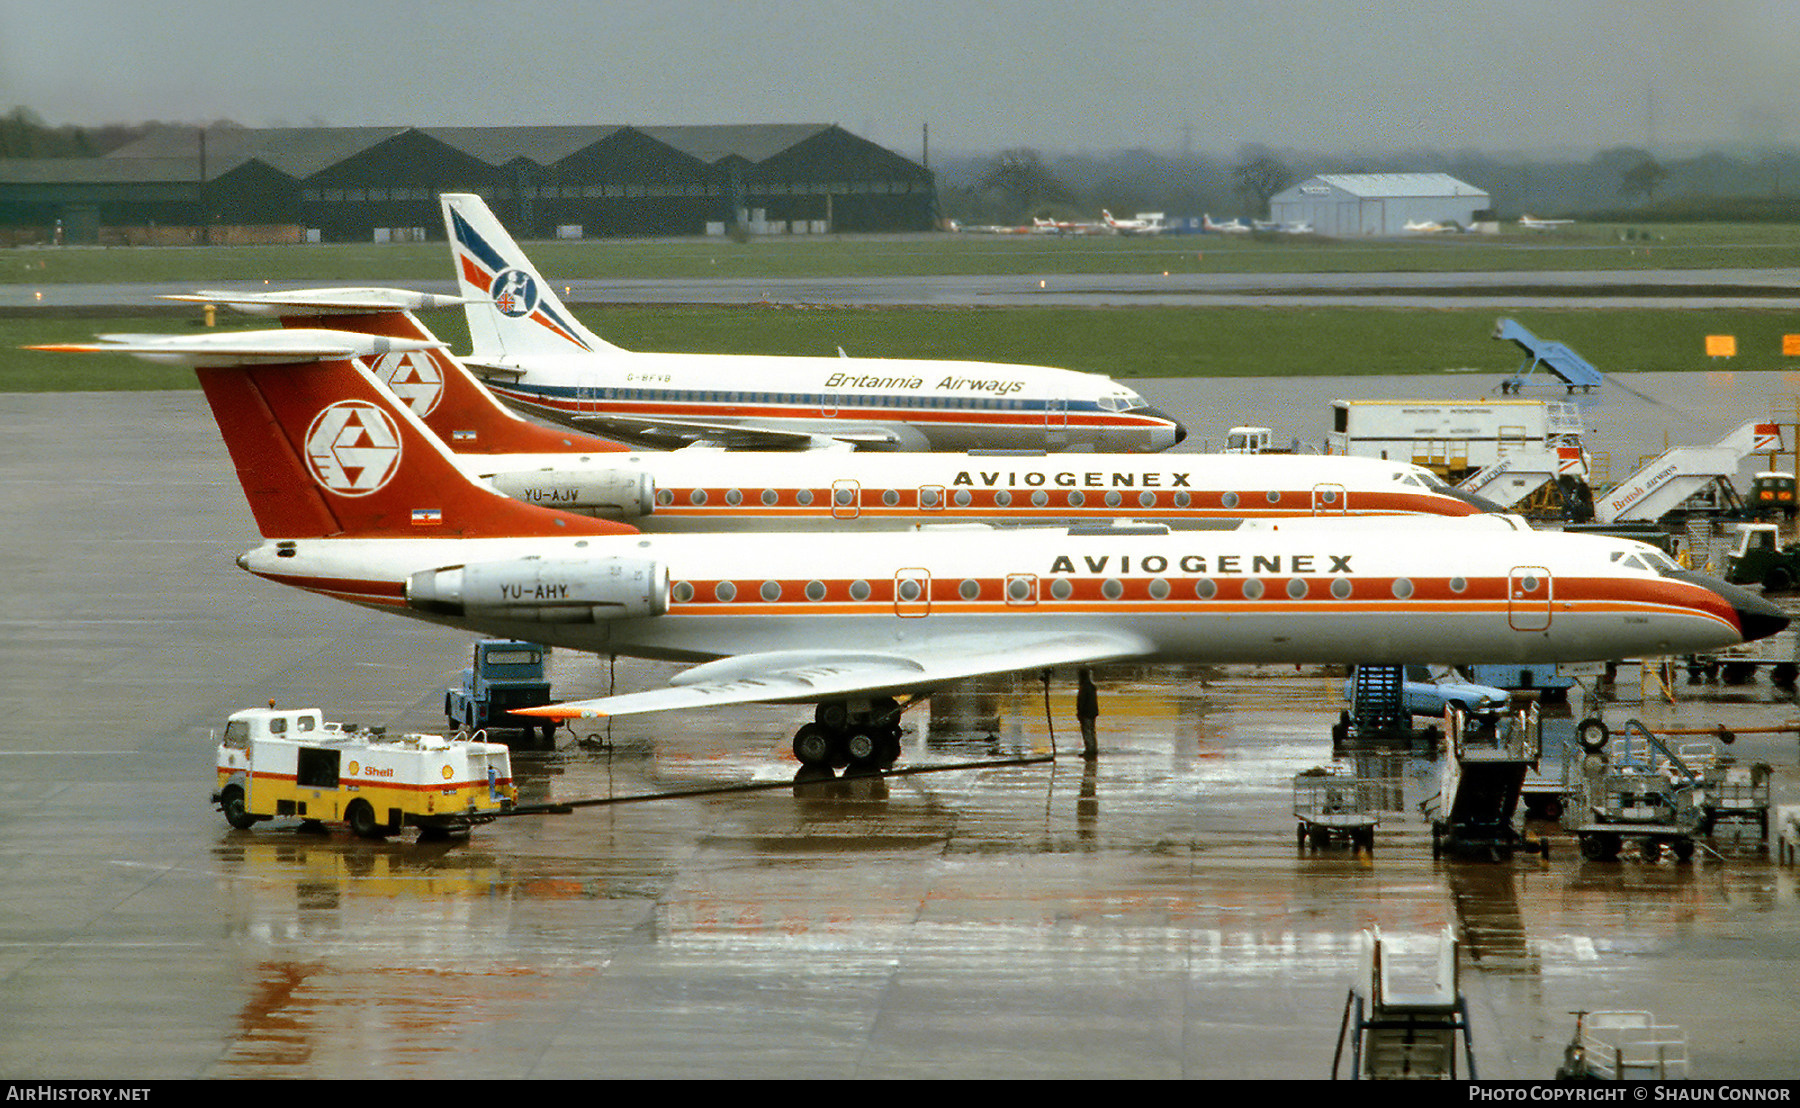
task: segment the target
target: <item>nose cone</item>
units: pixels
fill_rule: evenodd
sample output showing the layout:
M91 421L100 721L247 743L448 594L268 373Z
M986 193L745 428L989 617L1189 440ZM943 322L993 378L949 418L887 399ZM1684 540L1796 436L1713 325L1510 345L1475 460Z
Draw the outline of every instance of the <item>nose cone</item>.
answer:
M1787 629L1791 618L1763 596L1750 590L1698 573L1684 572L1676 576L1707 588L1719 596L1732 608L1743 640L1747 642L1768 637Z
M1152 430L1151 445L1153 450L1165 450L1183 441L1187 435L1185 427L1172 417L1157 408L1145 408L1143 413L1168 425L1164 427L1157 427Z

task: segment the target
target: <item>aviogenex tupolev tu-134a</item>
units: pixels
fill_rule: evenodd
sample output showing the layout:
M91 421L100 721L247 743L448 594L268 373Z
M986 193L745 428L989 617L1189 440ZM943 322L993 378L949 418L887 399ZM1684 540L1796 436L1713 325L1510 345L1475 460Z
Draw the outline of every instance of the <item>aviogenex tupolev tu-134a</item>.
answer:
M630 522L645 531L781 529L891 529L956 522L1041 525L1107 521L1122 516L1183 528L1210 525L1211 520L1319 515L1463 515L1502 510L1496 504L1451 488L1426 469L1407 463L1350 456L1002 452L736 451L691 447L673 451L635 451L567 429L541 427L505 410L458 359L439 349L391 350L369 366L451 449L464 472L526 502ZM340 288L245 292L210 290L168 299L231 306L248 314L278 316L286 327L322 327L436 342L414 311L458 301L399 289ZM243 332L235 341L250 349L263 339Z
M1788 619L1758 595L1680 568L1646 544L1597 536L1534 532L1507 515L1410 520L1399 537L1392 520L1269 520L1198 532L1139 525L1075 528L952 528L882 533L641 534L629 526L513 501L467 478L439 440L368 371L362 360L423 343L299 328L249 342L238 336L143 340L134 336L49 349L132 351L195 363L265 541L239 558L242 569L279 583L460 628L589 651L695 662L666 688L534 710L553 717L615 715L740 702L814 702L820 711L794 738L802 763L889 762L898 754L897 701L972 676L1109 662L1525 662L1593 660L1712 651L1781 630Z
M644 446L667 448L702 442L733 448L807 449L834 443L879 450L1049 449L1132 452L1165 450L1182 440L1184 429L1129 389L1101 375L1050 367L970 361L655 353L624 351L582 327L484 204L474 195L444 194L441 200L471 337L469 363L507 403L579 429Z

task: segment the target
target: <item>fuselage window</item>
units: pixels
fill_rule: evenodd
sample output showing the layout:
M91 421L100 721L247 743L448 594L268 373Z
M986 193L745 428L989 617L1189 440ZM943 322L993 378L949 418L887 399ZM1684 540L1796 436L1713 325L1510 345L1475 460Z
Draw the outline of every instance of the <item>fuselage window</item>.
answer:
M727 491L725 495L725 501L728 506L735 507L741 505L743 499L741 491L735 488Z
M695 506L702 506L706 504L708 499L705 489L694 489L690 495L690 503Z
M1042 508L1047 506L1049 497L1045 491L1041 490L1032 492L1031 501L1034 507Z
M1002 490L996 493L995 498L996 506L1003 508L1010 507L1012 502L1011 492Z
M1222 506L1227 509L1236 509L1239 504L1239 496L1234 492L1226 492L1221 499Z
M734 582L727 580L718 582L714 590L715 599L722 602L730 602L736 599L737 591Z
M1191 503L1191 495L1184 491L1175 494L1174 501L1176 507L1180 509L1186 509L1190 507Z
M1265 495L1267 502L1271 504L1278 504L1281 500L1281 492L1274 490L1270 490Z
M1198 599L1207 600L1213 599L1217 592L1217 587L1215 582L1209 579L1201 579L1195 583L1195 594Z
M1333 580L1330 591L1333 597L1342 600L1350 597L1353 590L1352 584L1349 579L1341 577Z
M853 600L860 602L869 600L872 594L872 588L866 580L855 580L850 587L850 594Z
M972 494L967 490L958 490L954 495L954 502L956 506L965 508L970 506L972 502Z
M1124 587L1122 581L1117 578L1109 578L1103 583L1102 590L1103 597L1108 600L1118 600L1124 595Z
M675 499L674 491L667 489L659 489L656 495L657 503L662 506L669 506L673 504Z
M1106 506L1110 508L1116 508L1122 505L1122 497L1120 493L1115 490L1107 492L1104 499Z
M1152 599L1160 601L1165 600L1169 597L1171 590L1170 586L1166 579L1158 577L1150 582L1148 591Z
M796 495L796 502L803 507L811 506L815 500L814 493L809 489L800 489Z
M919 502L922 507L929 508L933 508L937 506L938 502L938 492L934 489L927 488L920 490L919 497Z
M908 602L917 601L921 595L921 585L916 579L906 578L899 583L897 593L899 600Z
M1414 590L1413 583L1407 578L1397 578L1392 584L1392 593L1396 598L1404 600L1412 597Z
M674 584L671 591L672 598L679 603L686 603L692 600L695 594L694 586L690 583L683 581Z
M1069 507L1080 507L1084 505L1085 501L1085 496L1081 491L1077 490L1067 493L1067 502Z
M1297 600L1305 598L1308 594L1309 587L1306 581L1300 578L1294 578L1289 581L1286 587L1286 592L1289 598Z
M1254 600L1262 598L1264 591L1264 586L1261 580L1252 578L1244 582L1242 588L1243 594L1246 599Z
M765 506L772 507L778 504L779 498L779 494L773 489L766 489L761 492L760 501Z
M979 598L981 590L980 583L974 579L964 579L959 586L959 594L963 600L972 601Z
M765 601L772 602L779 600L782 594L782 587L778 581L768 580L762 584L760 591L761 598Z
M1466 591L1468 584L1466 579L1460 576L1450 578L1449 585L1452 592L1460 594Z
M889 507L897 507L901 499L899 493L895 490L890 489L885 491L882 495L883 504Z
M1072 584L1068 579L1058 578L1053 583L1051 587L1051 596L1057 600L1068 600L1072 595L1073 589Z
M822 581L814 580L806 584L805 591L806 598L810 601L822 601L826 595L826 587Z

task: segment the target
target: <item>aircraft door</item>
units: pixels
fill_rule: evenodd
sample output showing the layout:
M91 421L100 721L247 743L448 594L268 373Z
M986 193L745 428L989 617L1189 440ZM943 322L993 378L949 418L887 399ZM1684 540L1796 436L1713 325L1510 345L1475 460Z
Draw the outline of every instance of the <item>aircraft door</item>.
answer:
M1066 430L1068 422L1068 402L1066 398L1053 396L1046 401L1045 410L1046 427L1050 430L1057 431Z
M947 489L940 485L929 485L918 488L918 504L921 510L930 511L941 511L945 507L948 497Z
M907 568L896 571L894 588L895 610L897 615L906 618L920 618L928 615L930 607L930 590L931 584L929 570L922 568Z
M1515 631L1541 631L1550 627L1553 590L1550 572L1542 567L1515 567L1510 571L1508 581L1508 623Z
M1347 491L1343 486L1334 484L1319 484L1314 486L1312 493L1312 515L1317 516L1339 516L1347 514L1348 509L1347 498Z
M860 487L858 481L846 480L833 481L831 507L833 519L850 519L857 518L860 512Z
M1006 602L1009 607L1024 607L1036 605L1038 597L1038 578L1034 573L1006 574L1004 587Z
M821 415L827 418L834 418L838 415L839 405L839 394L837 390L829 386L824 386L820 397Z

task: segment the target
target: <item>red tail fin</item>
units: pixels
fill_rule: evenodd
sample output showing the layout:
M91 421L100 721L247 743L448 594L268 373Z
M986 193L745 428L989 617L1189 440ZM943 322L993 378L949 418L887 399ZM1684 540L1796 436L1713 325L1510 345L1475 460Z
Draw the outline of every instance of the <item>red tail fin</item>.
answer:
M199 368L198 372L264 537L495 537L635 533L627 526L520 503L471 481L413 412L399 404L357 361L328 360L309 363Z
M626 451L627 446L566 429L552 429L530 422L502 406L478 379L442 347L427 351L393 352L371 361L371 369L424 420L425 424L456 453L490 454L509 453L593 453ZM408 311L318 316L282 316L285 326L316 327L436 342L435 337Z

